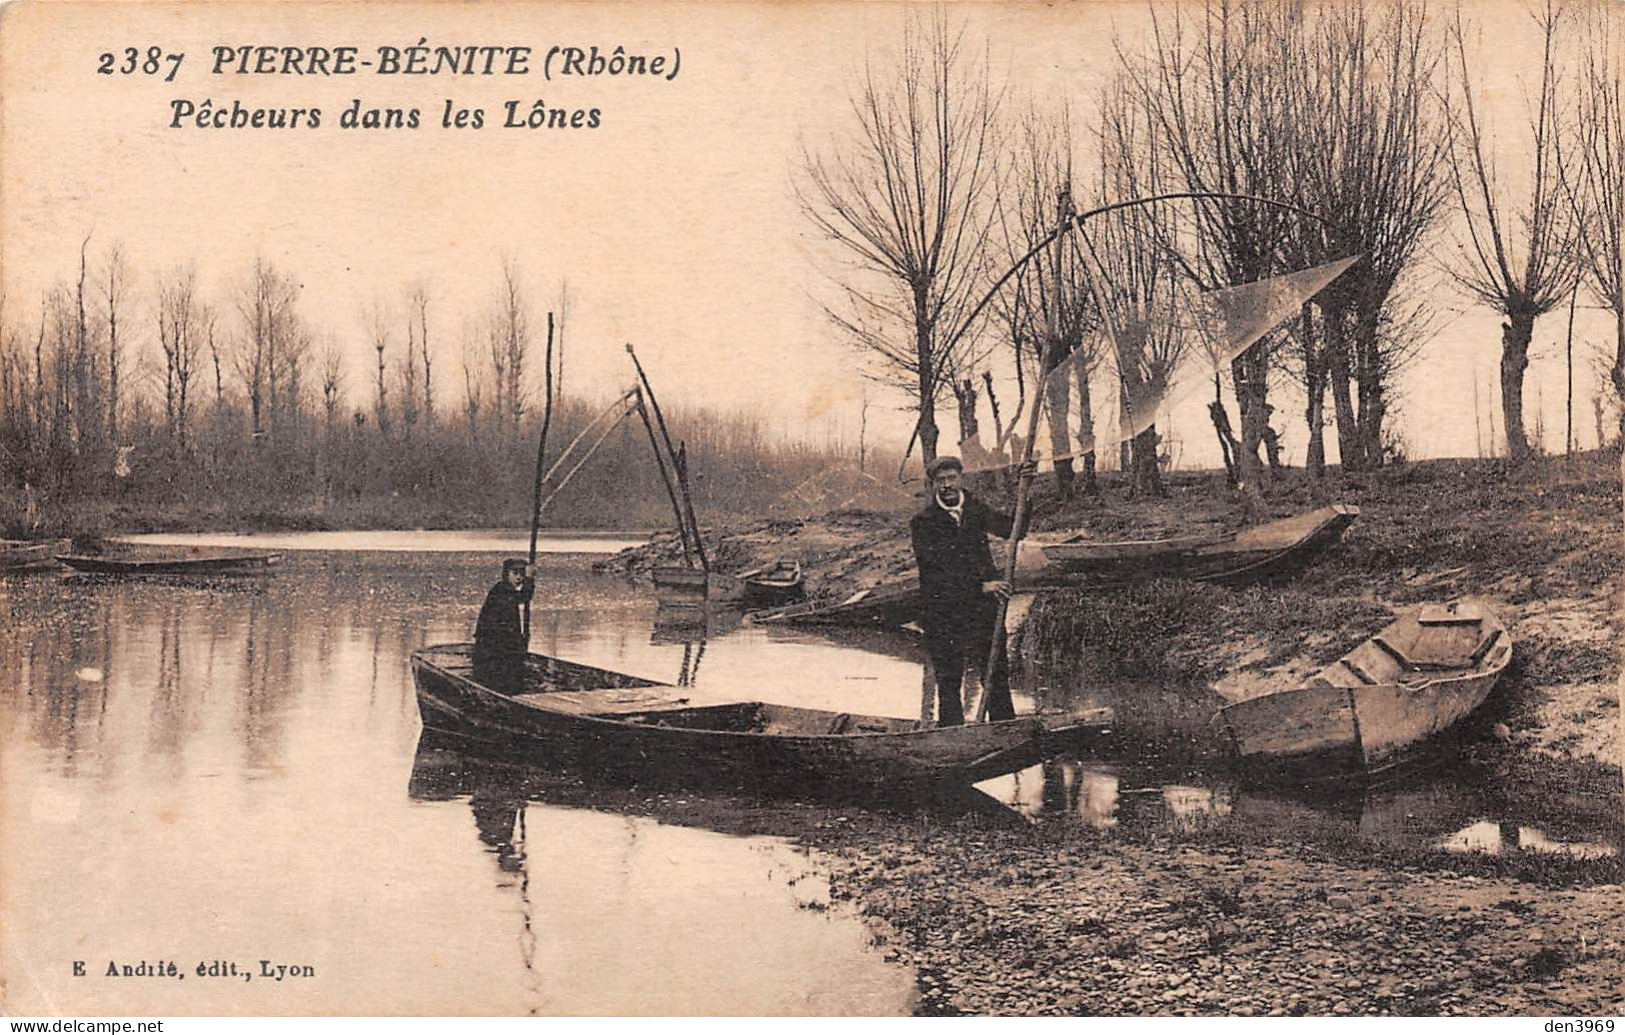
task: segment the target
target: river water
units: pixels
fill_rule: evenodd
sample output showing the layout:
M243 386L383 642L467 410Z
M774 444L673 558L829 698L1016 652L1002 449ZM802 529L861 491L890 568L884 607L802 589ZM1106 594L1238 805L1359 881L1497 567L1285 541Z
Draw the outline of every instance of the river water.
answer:
M320 535L281 537L275 545L291 551L280 574L256 581L112 580L54 573L0 579L0 827L5 833L0 909L9 1008L18 1013L908 1014L915 1003L914 973L884 960L858 916L828 898L824 861L784 840L660 822L594 801L590 787L566 806L504 777L469 779L469 767L423 749L407 655L424 644L464 640L512 536L415 533L334 544ZM1518 795L1491 791L1468 769L1328 803L1248 790L1179 761L1152 766L1131 758L1056 761L981 786L1014 815L1122 831L1194 831L1229 822L1467 852L1545 851L1595 858L1619 852L1617 810L1518 811ZM591 573L587 554L551 553L542 559L532 649L713 693L883 715L916 716L927 701L920 646L908 633L826 635L721 622L705 628L659 622L648 587ZM1197 727L1198 709L1140 693L1107 703L1145 729ZM181 978L106 975L142 964L176 963ZM623 545L582 535L574 548ZM1035 675L1032 694L1060 696ZM1035 697L1017 693L1018 711L1032 710Z

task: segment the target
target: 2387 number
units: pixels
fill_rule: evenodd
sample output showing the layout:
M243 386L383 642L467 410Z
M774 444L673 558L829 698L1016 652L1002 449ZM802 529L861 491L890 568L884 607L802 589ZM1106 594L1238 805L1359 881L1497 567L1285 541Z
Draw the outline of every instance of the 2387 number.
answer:
M184 56L179 53L165 53L162 47L152 46L144 50L134 47L123 48L122 57L119 52L104 52L99 55L97 73L103 75L130 74L158 75L167 63L169 67L163 81L168 82L174 80Z

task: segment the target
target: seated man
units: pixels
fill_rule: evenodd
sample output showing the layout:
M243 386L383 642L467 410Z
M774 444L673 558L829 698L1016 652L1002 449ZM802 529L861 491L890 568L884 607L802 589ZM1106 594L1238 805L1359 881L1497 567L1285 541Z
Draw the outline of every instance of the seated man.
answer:
M528 632L523 625L522 608L532 599L534 588L532 567L523 559L510 559L503 562L502 577L489 591L480 612L474 633L473 678L475 682L502 693L522 692L524 685L524 663L528 647Z

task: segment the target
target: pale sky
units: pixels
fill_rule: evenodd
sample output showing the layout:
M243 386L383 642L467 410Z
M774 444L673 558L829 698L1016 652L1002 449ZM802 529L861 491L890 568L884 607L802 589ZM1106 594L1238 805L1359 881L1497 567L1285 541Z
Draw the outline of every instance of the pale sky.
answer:
M137 276L134 329L149 344L157 274L195 262L203 287L223 309L258 252L302 280L301 314L344 347L353 395L365 400L373 358L360 312L376 298L401 310L412 285L429 287L441 405L455 404L460 331L492 298L504 253L520 262L538 326L563 277L574 299L566 374L572 391L604 396L630 379L622 343L633 341L667 403L760 409L775 429L821 439L834 428L855 441L861 392L854 354L837 341L818 310L820 252L790 190L801 138L819 144L849 125L849 87L867 52L894 44L905 7L882 3L421 5L54 3L10 4L1 23L0 240L9 319L34 320L41 292L74 273L80 239L92 232L92 256L121 241ZM1112 24L1133 34L1146 15L1142 3L1114 2L1053 7L1027 3L955 5L1009 83L1012 102L1064 93L1084 106L1113 65ZM531 46L531 76L250 76L209 74L213 45L345 46L407 48L426 36L429 45ZM1414 456L1474 453L1473 377L1490 405L1500 337L1494 316L1471 310L1452 322L1401 386L1403 428ZM541 77L542 56L556 43L682 57L675 80ZM320 128L285 130L170 128L173 100L322 109ZM1468 6L1499 46L1485 56L1484 78L1512 100L1530 23L1514 4L1485 0ZM1527 406L1542 395L1551 447L1562 435L1561 315L1537 324L1536 344L1557 341L1557 358L1539 358L1528 375ZM601 110L597 130L501 129L504 100ZM96 74L99 53L153 45L186 55L176 77ZM364 108L419 107L423 124L418 130L340 129L337 116L357 98ZM913 421L893 409L904 400L871 386L870 431L901 443ZM1175 416L1187 464L1216 461L1204 415ZM486 110L484 129L441 129L439 118L446 100ZM1589 365L1576 373L1579 440L1592 444ZM1289 447L1302 454L1301 401L1279 399ZM1611 320L1582 312L1576 343L1611 335Z

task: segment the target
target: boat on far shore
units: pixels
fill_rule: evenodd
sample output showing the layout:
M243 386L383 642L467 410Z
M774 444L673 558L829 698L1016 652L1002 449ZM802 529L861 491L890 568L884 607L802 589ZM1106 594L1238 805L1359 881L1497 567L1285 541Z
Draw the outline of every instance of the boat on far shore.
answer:
M267 575L281 566L282 554L273 552L220 550L200 547L173 549L119 547L99 553L61 554L55 559L77 571L88 574L128 577L153 576L183 576L204 577Z
M0 540L0 573L9 573L41 570L55 566L56 556L72 549L71 541L67 539L47 540Z
M922 597L918 577L913 577L902 581L880 584L862 589L839 601L813 601L751 612L748 617L752 624L771 625L839 626L879 628L898 628L918 620L922 607Z
M1160 539L1106 542L1088 542L1079 537L1042 546L1042 550L1051 567L1040 576L1046 582L1078 581L1112 583L1160 577L1222 582L1239 582L1292 569L1338 539L1360 514L1358 505L1334 504L1311 511L1230 533L1192 534Z
M801 565L795 562L781 560L734 575L681 566L657 566L650 571L659 604L663 607L701 607L707 605L734 606L742 609L761 608L784 604L799 598L804 590Z

